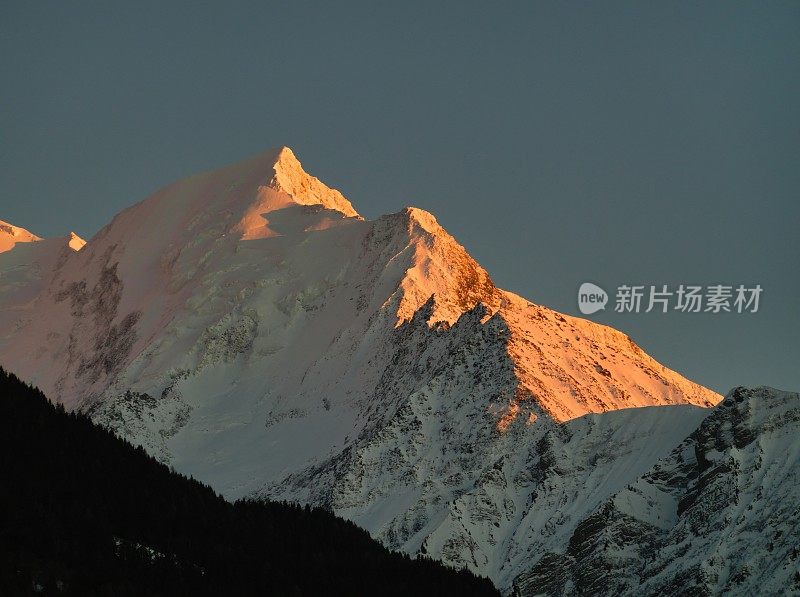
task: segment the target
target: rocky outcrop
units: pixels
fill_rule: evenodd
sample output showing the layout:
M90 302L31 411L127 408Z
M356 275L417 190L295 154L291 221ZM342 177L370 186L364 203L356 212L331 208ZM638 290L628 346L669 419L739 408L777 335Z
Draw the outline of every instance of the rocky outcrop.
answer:
M642 595L686 594L706 595L729 594L800 594L800 561L796 534L800 521L800 499L798 495L800 449L796 441L800 427L800 395L766 388L736 388L688 437L643 475L609 498L576 526L564 550L547 552L513 582L515 595L558 595L603 594Z

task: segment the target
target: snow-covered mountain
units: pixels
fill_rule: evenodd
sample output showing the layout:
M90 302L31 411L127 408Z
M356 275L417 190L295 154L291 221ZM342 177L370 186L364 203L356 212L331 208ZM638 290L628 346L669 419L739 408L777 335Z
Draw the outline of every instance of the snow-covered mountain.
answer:
M117 215L84 249L57 261L47 287L36 297L35 316L26 321L24 330L0 348L2 358L69 407L105 404L129 391L155 395L212 375L241 383L253 371L273 399L282 391L295 408L307 394L305 410L316 411L325 396L330 404L353 403L371 393L393 355L402 330L422 321L426 338L450 338L452 326L465 314L496 332L514 381L513 394L495 398L497 425L506 426L526 404L559 420L624 407L681 403L709 406L719 400L717 395L680 377L647 357L621 333L581 320L564 317L496 288L486 273L429 213L412 207L367 223L341 194L305 173L290 149L272 150L240 164L177 182ZM39 354L18 364L21 344Z
M721 397L655 362L621 332L584 320L565 316L495 287L489 276L427 211L411 208L367 222L345 198L305 172L290 149L280 147L239 164L174 183L119 214L79 251L60 249L55 259L37 261L37 275L8 277L1 273L19 266L20 245L0 255L0 313L5 321L0 336L0 363L73 409L78 407L179 470L207 482L228 497L255 496L323 504L356 521L389 546L430 555L487 574L503 589L526 586L540 558L564 551L580 522L648 471L690 435Z

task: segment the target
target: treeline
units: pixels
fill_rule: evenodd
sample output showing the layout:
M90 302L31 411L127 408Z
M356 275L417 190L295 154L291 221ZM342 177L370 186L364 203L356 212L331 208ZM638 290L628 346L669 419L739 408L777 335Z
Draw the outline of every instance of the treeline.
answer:
M180 475L81 415L51 404L43 394L0 368L0 594L5 595L315 595L497 595L490 582L465 571L454 571L428 559L415 559L388 551L358 527L323 510L280 503L240 501L231 505L203 484Z

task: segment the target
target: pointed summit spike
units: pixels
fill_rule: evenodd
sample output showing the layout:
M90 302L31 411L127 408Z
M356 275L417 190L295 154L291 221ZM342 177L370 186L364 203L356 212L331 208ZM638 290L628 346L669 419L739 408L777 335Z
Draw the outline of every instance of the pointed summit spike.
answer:
M76 251L78 251L86 245L86 241L75 233L71 231L67 238L67 243L70 248Z
M339 211L349 217L361 217L352 205L338 190L330 188L315 177L307 173L291 148L282 145L277 151L273 168L275 174L269 185L288 194L298 203L308 205L321 205L328 209Z

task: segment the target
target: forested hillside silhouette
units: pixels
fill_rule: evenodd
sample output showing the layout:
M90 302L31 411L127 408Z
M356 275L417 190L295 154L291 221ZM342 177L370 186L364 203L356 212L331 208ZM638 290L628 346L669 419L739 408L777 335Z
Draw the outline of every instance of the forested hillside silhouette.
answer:
M0 368L0 595L34 594L82 595L488 595L497 594L490 582L465 571L454 571L428 559L414 559L387 550L353 524L323 510L286 504L243 501L230 504L200 482L179 475L144 452L92 423L86 415L65 412L61 406L54 405L41 393Z

